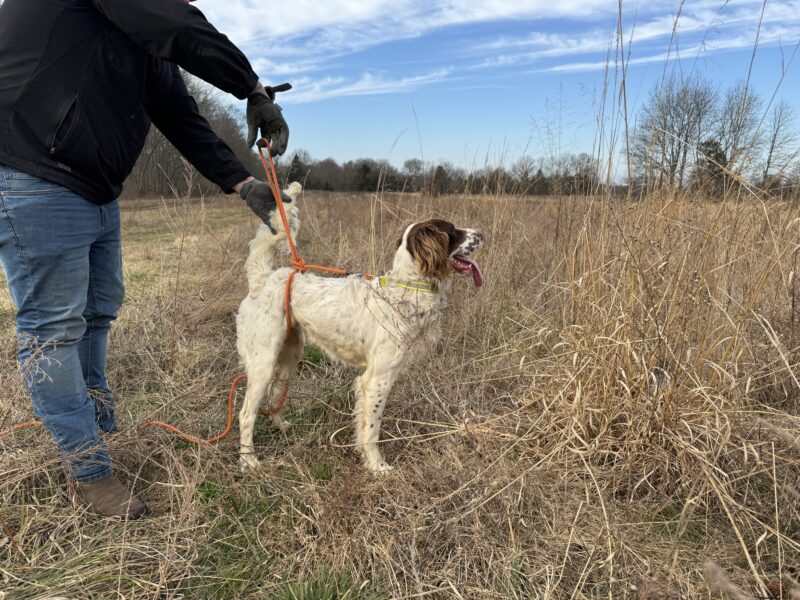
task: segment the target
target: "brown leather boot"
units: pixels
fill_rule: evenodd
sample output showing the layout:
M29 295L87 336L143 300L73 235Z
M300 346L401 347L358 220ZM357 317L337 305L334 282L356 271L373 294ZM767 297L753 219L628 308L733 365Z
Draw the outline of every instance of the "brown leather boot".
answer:
M149 509L138 497L132 494L113 474L101 480L90 483L78 483L78 488L84 502L92 513L103 516L135 519L148 513Z

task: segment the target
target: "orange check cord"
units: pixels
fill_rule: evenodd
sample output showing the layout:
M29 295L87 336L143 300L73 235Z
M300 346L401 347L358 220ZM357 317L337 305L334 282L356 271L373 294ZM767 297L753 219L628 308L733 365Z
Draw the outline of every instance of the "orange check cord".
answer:
M287 325L287 336L292 330L291 303L291 288L295 275L310 270L316 270L344 276L355 274L343 269L314 265L309 265L297 254L286 214L275 167L268 140L262 138L258 143L258 151L266 176L280 213L291 255L291 263L293 270L286 281L285 306ZM172 432L189 443L198 444L212 444L229 436L233 421L233 410L238 384L247 378L245 374L239 374L232 382L228 396L226 426L223 432L206 440L186 434L173 425L160 421L151 421L143 423L139 428L154 427L161 427ZM280 411L287 399L289 390L288 381L279 400L269 411L261 411L261 414L272 415ZM39 420L19 424L6 431L0 432L0 438L17 431L43 425ZM363 278L369 280L373 278L370 274L358 274Z

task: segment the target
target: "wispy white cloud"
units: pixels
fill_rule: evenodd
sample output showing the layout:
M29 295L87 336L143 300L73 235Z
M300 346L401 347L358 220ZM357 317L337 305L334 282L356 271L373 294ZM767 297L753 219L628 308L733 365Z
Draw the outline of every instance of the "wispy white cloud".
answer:
M636 22L624 28L621 38L624 47L633 46L634 51L652 52L654 46L666 48L674 35L679 42L687 41L698 51L710 52L741 47L738 41L734 44L730 39L718 40L719 36L736 34L736 38L745 38L752 47L754 41L760 2L749 2L745 0L733 9L724 4L712 10L704 6L686 9L679 15L665 14L648 19L642 17ZM547 59L604 53L616 43L616 30L595 28L576 34L534 32L520 37L504 36L480 46L475 51L482 53L494 53L480 64L487 66L514 65L537 62ZM782 24L800 21L800 2L788 2L792 7L782 5L769 8L763 16L761 43L774 43L781 39L792 41L793 30L788 29ZM604 60L599 62L571 63L552 66L541 70L557 72L596 69L606 65ZM631 60L631 65L662 60L668 56L665 52ZM684 56L693 54L691 50L680 53ZM625 22L633 19L629 16Z
M615 43L616 3L605 0L362 0L269 0L204 0L198 5L215 25L231 37L251 58L257 71L271 82L290 78L296 86L285 102L309 102L333 96L393 93L435 84L484 70L494 72L535 65L537 72L580 72L604 69L606 53ZM622 42L634 44L630 66L753 46L762 0L696 0L684 4L677 22L673 0L643 0L636 5L624 4ZM460 26L464 36L421 64L382 66L380 72L363 57L365 52L445 30L458 32ZM792 43L800 39L800 0L767 3L761 33L761 44ZM469 36L475 24L521 22L530 24L531 32L519 35L498 34L493 38L486 27L478 40Z
M666 51L632 58L626 63L631 66L653 63L662 63L666 61L681 59L692 59L702 54L717 51L744 49L754 47L755 37L747 34L735 37L697 44L675 51ZM800 41L800 27L777 27L767 32L762 32L759 42L760 45L772 45L784 41L796 44ZM596 71L604 69L607 65L606 61L591 61L587 62L575 62L557 65L542 69L541 72L577 72Z
M225 32L250 55L264 56L277 63L294 64L301 55L306 63L320 56L330 61L343 56L396 41L411 39L450 27L500 21L534 21L538 19L563 17L582 20L595 14L605 13L609 4L607 0L565 0L558 2L547 0L485 0L478 2L463 0L428 1L420 0L298 0L291 2L268 2L264 0L205 0L199 6L219 29Z
M514 19L536 19L562 17L584 19L605 11L610 4L607 0L562 0L558 2L547 0L443 0L436 1L410 0L297 0L290 2L282 2L259 0L206 0L198 6L225 31L233 31L238 42L250 42L305 35L315 32L349 33L374 38L377 32L391 37L383 39L401 39L447 26Z
M445 80L451 72L447 69L440 69L433 72L415 76L396 79L388 79L372 73L364 73L357 81L350 81L341 77L324 77L319 79L303 78L296 80L295 86L299 91L292 94L291 103L305 103L338 96L350 96L405 92L430 84Z

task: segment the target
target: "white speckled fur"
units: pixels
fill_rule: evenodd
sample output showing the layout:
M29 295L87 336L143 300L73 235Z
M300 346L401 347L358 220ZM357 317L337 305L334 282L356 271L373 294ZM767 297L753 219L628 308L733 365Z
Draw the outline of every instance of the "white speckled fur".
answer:
M260 403L269 395L269 407L277 402L288 380L302 358L305 335L334 359L365 369L355 382L355 444L367 468L374 472L391 471L378 447L380 425L386 401L393 384L410 358L419 359L438 339L440 318L451 283L450 278L434 279L423 277L415 260L405 247L409 226L395 255L391 275L395 281L434 281L438 287L437 293L420 292L396 287L381 287L376 280L370 281L354 276L344 278L322 277L309 272L296 274L291 293L293 328L288 336L285 311L285 283L292 269L287 267L274 269L273 260L276 254L287 250L285 230L276 211L273 220L277 235L262 225L251 243L246 268L250 293L241 303L237 316L237 346L249 380L246 395L240 411L240 462L243 469L259 465L253 444L253 428ZM286 207L294 240L299 226L297 200L302 189L298 183L292 183L286 192L295 200ZM289 426L279 413L271 418L283 430Z

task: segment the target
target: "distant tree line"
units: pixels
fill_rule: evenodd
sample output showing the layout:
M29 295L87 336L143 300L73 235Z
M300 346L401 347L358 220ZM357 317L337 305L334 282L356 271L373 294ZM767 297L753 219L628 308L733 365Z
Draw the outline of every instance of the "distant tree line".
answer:
M759 96L741 82L721 92L702 78L671 76L656 85L634 119L623 159L629 159L630 180L623 185L610 185L606 166L595 156L585 153L543 157L522 156L508 167L487 165L467 170L445 161L427 162L412 157L399 166L369 157L341 162L333 158L313 159L306 150L297 150L277 161L281 181L299 180L308 189L334 191L383 191L421 193L430 195L457 194L582 195L627 192L646 194L661 190L690 190L717 197L748 187L786 196L800 193L800 140L795 112L791 104L780 100L767 108ZM195 174L161 133L153 127L140 158L126 184L126 193L139 196L185 193L191 183L192 193L217 193L217 187ZM219 96L187 75L187 83L203 115L254 175L261 174L261 163L245 141L242 115L220 101Z
M585 194L594 193L599 183L599 172L597 161L588 154L567 154L555 159L521 157L508 168L488 166L467 171L448 162L426 163L419 159L407 159L399 169L387 161L365 158L338 163L333 157L315 161L305 150L293 152L279 169L283 180L300 180L307 189L335 191L375 191L414 192L435 195L458 193L475 194Z

